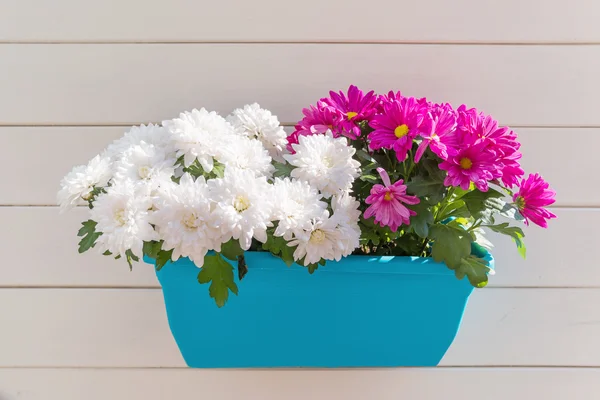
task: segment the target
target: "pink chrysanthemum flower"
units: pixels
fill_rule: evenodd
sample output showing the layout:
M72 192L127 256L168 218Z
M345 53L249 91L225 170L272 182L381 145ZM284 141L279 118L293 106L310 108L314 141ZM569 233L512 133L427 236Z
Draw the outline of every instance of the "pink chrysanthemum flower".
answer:
M475 109L467 109L465 105L461 105L458 109L458 131L463 135L477 138L481 141L485 142L489 151L495 154L493 175L493 179L501 179L504 184L509 187L515 186L523 176L524 172L520 165L519 161L522 155L519 151L520 144L517 140L517 136L515 132L506 127L500 127L497 121L491 117L479 112Z
M525 222L528 226L530 221L544 228L548 228L547 220L557 217L556 215L544 208L554 203L555 192L549 188L549 184L538 174L530 174L526 179L522 179L519 190L514 194L513 199L519 210L525 219Z
M404 97L399 100L384 102L383 109L383 113L376 115L369 125L375 130L369 134L370 148L376 150L381 148L394 150L399 161L403 161L406 159L408 150L412 148L414 138L421 133L421 127L427 113L427 107L425 103L412 97Z
M399 180L392 185L389 177L386 171L381 168L376 168L383 181L384 185L376 184L371 188L370 195L366 198L365 202L370 205L364 213L364 218L369 218L375 215L375 223L383 227L387 226L395 233L401 224L410 225L410 216L416 215L416 212L407 208L404 204L418 204L420 201L418 197L407 195L406 192L407 186L403 184L403 180Z
M459 186L464 190L468 190L472 181L478 189L484 192L488 190L488 183L493 177L495 153L486 150L487 143L471 138L471 141L463 140L456 155L447 157L448 159L439 164L440 169L447 170L447 175L444 181L444 185L449 186Z
M324 101L318 101L316 106L311 106L302 110L304 117L295 127L295 131L288 136L288 151L293 154L294 152L291 144L298 144L298 136L302 135L307 136L315 134L323 134L330 130L332 131L334 137L338 137L341 135L338 129L340 123L344 117L341 112L333 107L329 106Z
M337 124L340 133L354 140L360 136L361 130L357 123L361 121L368 120L376 113L379 100L378 96L372 91L365 94L355 86L351 85L348 90L347 96L341 91L337 93L333 91L329 91L330 97L321 99L326 104L338 110L344 117Z
M430 106L429 112L424 124L424 131L420 135L423 139L416 152L415 157L415 162L419 162L422 156L428 147L439 157L443 160L447 160L448 156L457 154L456 146L457 147L456 131L457 123L457 114L449 104L435 104Z

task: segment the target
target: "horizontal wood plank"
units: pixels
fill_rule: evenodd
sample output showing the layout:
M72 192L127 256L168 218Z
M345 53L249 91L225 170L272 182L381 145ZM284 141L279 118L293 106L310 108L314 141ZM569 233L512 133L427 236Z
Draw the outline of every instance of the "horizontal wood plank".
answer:
M113 140L121 136L127 127L0 127L0 146L12 150L5 153L0 160L0 180L9 188L19 187L19 190L8 190L0 191L0 205L54 205L60 179L76 165L83 164L100 152ZM596 150L600 145L600 129L570 128L519 128L518 131L524 155L522 162L524 169L528 172L540 172L551 184L557 193L557 206L600 206L600 186L587 184L583 186L580 182L592 182L595 178L595 168ZM569 159L569 163L556 161Z
M225 113L246 103L256 101L271 109L285 122L294 122L300 117L302 108L314 102L330 89L345 89L351 84L383 92L393 89L402 90L406 95L426 96L432 100L475 106L493 115L504 123L516 126L600 126L600 99L592 88L600 85L600 45L576 46L527 46L359 44L167 44L28 45L0 44L0 58L3 62L3 73L0 77L3 94L0 100L0 123L6 125L65 125L111 124L126 125L172 118L184 110L202 106Z
M195 370L99 369L0 369L0 399L5 400L106 400L123 400L142 399L147 400L184 399L196 396L216 400L247 399L280 400L329 399L362 400L370 398L380 400L395 400L399 398L433 400L448 398L448 393L453 393L451 399L476 400L483 398L487 400L526 399L563 400L569 398L580 400L596 400L600 389L600 369L486 368L436 368L432 369L310 370Z
M291 8L287 3L274 0L260 0L252 2L229 0L208 3L189 0L172 0L168 2L146 2L142 0L109 0L91 3L74 0L58 0L48 3L32 0L3 0L0 16L0 40L9 41L248 41L345 41L508 42L563 42L600 41L600 32L595 28L600 7L594 0L576 0L568 2L537 0L508 0L492 3L473 0L415 2L387 0L376 0L367 4L355 0L342 3L308 0Z
M151 266L143 263L135 264L131 273L125 261L103 256L94 250L81 255L77 253L77 243L79 239L76 235L82 221L87 220L87 209L81 208L60 216L58 209L53 207L0 207L0 252L3 256L3 267L0 276L0 286L71 287L83 286L104 287L159 287ZM526 261L520 257L512 240L503 236L489 235L496 247L493 251L496 261L496 274L490 278L490 286L581 287L600 287L600 269L593 250L600 238L596 228L600 223L600 209L556 209L558 219L551 221L550 228L546 230L533 226L525 229L528 254Z
M0 296L0 319L2 323L2 339L0 343L0 367L182 367L184 363L168 328L161 291L153 289L0 289ZM442 361L441 366L600 366L600 345L597 340L600 330L600 312L597 307L589 306L600 302L600 289L484 289L475 292L470 299L461 330L451 348ZM563 344L566 337L569 345Z

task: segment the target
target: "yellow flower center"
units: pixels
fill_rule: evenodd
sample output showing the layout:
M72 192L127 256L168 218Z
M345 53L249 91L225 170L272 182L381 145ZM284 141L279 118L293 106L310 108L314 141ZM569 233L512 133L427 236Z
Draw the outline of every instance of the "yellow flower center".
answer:
M346 113L348 120L350 120L359 114L355 112L348 112Z
M472 163L471 159L467 158L468 157L464 157L460 160L460 164L461 168L466 170L471 168L473 163Z
M146 166L142 166L138 168L138 174L141 179L146 179L149 177L150 173L150 167Z
M317 229L311 233L310 241L313 243L318 244L322 243L326 239L326 235L322 230L318 229Z
M523 210L525 207L525 200L522 196L518 196L516 199L515 203L517 206L519 210Z
M401 138L407 135L407 134L409 130L408 126L405 124L403 124L395 128L394 133L397 138Z
M126 224L125 211L124 209L120 209L116 211L114 215L115 221L120 225L118 226L123 226Z
M250 202L248 198L244 196L240 195L239 197L238 195L234 201L234 207L238 213L240 213L246 210L250 207Z
M385 193L384 198L387 201L391 201L393 198L392 194L389 191Z
M196 214L192 212L188 214L182 218L182 223L185 227L186 229L191 230L196 230L199 226L198 222L198 218Z

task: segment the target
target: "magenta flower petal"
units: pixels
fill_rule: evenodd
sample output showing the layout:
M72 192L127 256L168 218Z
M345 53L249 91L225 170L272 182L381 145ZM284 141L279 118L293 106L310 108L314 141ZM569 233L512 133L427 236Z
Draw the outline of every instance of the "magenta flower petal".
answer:
M375 217L375 223L383 227L388 226L395 233L400 225L410 225L410 217L416 215L416 212L407 208L404 204L418 204L420 201L418 197L407 195L406 192L407 187L403 184L403 180L399 180L392 184L386 171L379 167L377 170L381 177L384 185L377 184L372 187L369 195L365 202L370 205L364 213L365 218Z
M519 209L525 220L528 225L530 221L544 228L548 227L547 221L557 216L545 208L555 202L555 192L549 188L549 184L538 174L530 174L526 179L522 179L520 185L519 190L513 195L513 200Z

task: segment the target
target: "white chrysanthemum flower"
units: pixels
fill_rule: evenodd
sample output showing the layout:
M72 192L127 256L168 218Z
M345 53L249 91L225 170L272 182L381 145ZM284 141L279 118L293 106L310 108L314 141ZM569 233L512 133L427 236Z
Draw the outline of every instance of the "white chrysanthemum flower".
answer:
M158 232L160 239L164 240L163 249L168 250L173 249L172 260L176 260L180 257L189 257L199 268L203 265L205 257L208 251L213 250L220 251L223 240L220 230L214 226L209 189L204 178L200 176L196 181L187 173L181 177L179 185L172 182L160 187L155 204L156 210L153 214L152 221Z
M133 146L126 151L115 165L115 181L130 180L145 187L149 195L162 184L170 182L175 173L175 165L176 161L174 153L166 154L162 148L142 142L140 144Z
M361 213L359 209L360 203L353 197L347 193L343 193L339 195L333 196L331 204L334 212L332 217L338 224L337 228L340 232L340 241L342 245L339 248L339 256L345 257L351 254L354 250L360 246L360 241L361 231L358 223Z
M260 140L268 151L271 157L280 162L284 162L282 155L286 152L287 140L287 135L276 116L272 115L271 111L261 108L259 104L254 103L250 105L245 105L243 109L237 109L233 111L231 115L227 117L227 121L231 123L234 128L236 133Z
M295 262L304 259L304 266L318 262L322 259L339 261L341 258L341 248L342 246L340 237L341 233L338 227L338 222L329 216L329 211L324 211L320 217L312 220L309 229L295 233L295 238L287 244L290 246L298 246L293 254Z
M96 242L96 247L102 252L108 251L115 255L125 256L126 251L131 250L135 256L142 256L143 241L157 240L157 235L150 223L150 212L151 202L150 198L138 192L134 183L130 181L124 181L107 188L105 193L99 195L94 202L94 208L90 210L92 220L97 221L96 232L103 232Z
M114 141L107 147L107 153L115 160L120 159L122 154L123 154L133 147L145 143L156 147L162 149L165 153L174 152L170 134L166 129L159 125L150 124L146 125L134 126L120 138Z
M333 138L330 130L324 135L299 136L299 143L292 145L296 153L282 156L294 167L291 173L292 177L307 181L321 191L326 198L338 193L349 191L355 178L359 176L360 163L352 158L356 150L348 145L345 137Z
M236 137L224 147L218 159L227 168L234 168L252 171L257 177L262 176L271 177L275 169L272 164L272 160L269 154L260 141L243 137Z
M163 121L163 126L171 133L174 146L176 148L178 157L184 156L184 162L185 166L190 166L197 159L202 167L207 172L212 171L214 164L214 158L218 156L223 148L231 142L235 136L232 126L222 117L214 112L209 112L203 108L199 110L195 109L190 112L181 113L179 117L172 120Z
M212 199L217 203L215 211L216 221L222 232L228 238L232 237L240 242L240 246L245 250L250 248L253 237L264 243L267 239L266 229L271 225L272 199L271 193L272 187L267 181L265 177L256 177L252 171L228 168L223 178L210 180L208 184L211 189Z
M112 176L112 167L110 158L104 155L98 155L91 160L87 165L77 166L61 180L61 188L57 195L57 201L63 211L70 209L90 199L91 193L94 187L103 187L107 185Z
M274 235L282 237L287 241L291 240L294 232L306 230L310 229L312 220L322 215L323 211L327 209L327 204L321 200L322 197L317 190L310 186L307 182L288 178L282 179L276 178L273 185L273 192L272 196L274 205L272 215L272 219L278 221L278 225L275 231Z

